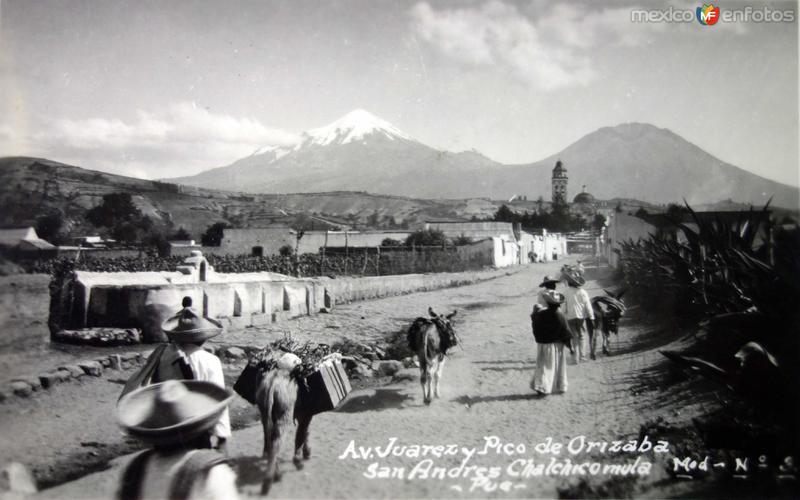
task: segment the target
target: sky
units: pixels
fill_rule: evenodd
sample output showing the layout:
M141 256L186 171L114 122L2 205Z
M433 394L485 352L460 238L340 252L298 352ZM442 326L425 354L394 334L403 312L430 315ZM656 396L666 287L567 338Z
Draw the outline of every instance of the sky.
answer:
M177 177L232 163L263 146L292 144L302 131L328 124L355 108L365 109L427 145L450 151L475 150L503 163L529 163L545 158L600 127L641 121L671 130L720 159L770 179L798 186L798 2L720 2L721 13L737 11L750 19L703 25L694 16L687 22L663 22L686 11L693 16L700 3L683 0L645 1L526 1L274 0L242 1L0 0L0 156L39 156L92 169L145 178ZM646 10L657 22L633 22L633 10ZM781 22L754 22L754 12L785 19Z

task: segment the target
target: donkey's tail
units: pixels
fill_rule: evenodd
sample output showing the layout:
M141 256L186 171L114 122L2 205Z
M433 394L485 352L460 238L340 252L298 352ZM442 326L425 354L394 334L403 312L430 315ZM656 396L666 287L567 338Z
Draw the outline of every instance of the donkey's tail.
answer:
M266 374L263 382L264 386L258 402L259 409L261 410L261 416L264 433L265 447L265 451L274 433L274 428L275 424L273 416L275 407L275 397L276 387L278 383L277 376L277 371L273 370Z
M430 333L429 331L426 331L424 336L426 361L429 360L434 359L432 358L436 355L431 344L428 340Z

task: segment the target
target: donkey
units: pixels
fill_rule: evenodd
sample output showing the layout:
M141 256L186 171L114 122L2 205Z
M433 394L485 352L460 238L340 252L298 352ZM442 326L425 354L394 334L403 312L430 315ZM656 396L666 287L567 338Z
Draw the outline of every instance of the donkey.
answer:
M606 296L597 296L590 299L595 317L596 326L598 323L602 331L602 352L606 355L610 355L609 348L610 333L618 334L618 324L620 319L626 311L626 308L620 297L625 294L625 290L615 293L605 289Z
M457 310L446 316L437 315L429 306L428 312L431 318L417 317L408 331L407 338L411 350L417 353L420 369L420 380L422 387L424 403L428 406L432 401L432 397L440 397L439 388L447 350L457 344L456 336L450 320L456 315Z
M300 386L303 382L300 376L301 360L292 354L284 354L278 362L277 367L261 373L257 386L255 398L256 404L260 411L264 435L263 455L267 460L267 469L262 483L261 494L266 495L269 491L273 482L280 479L278 467L278 457L281 439L289 430L293 419L297 422L293 462L298 471L304 467L303 460L310 459L310 448L308 443L309 429L313 413L303 405L301 390Z

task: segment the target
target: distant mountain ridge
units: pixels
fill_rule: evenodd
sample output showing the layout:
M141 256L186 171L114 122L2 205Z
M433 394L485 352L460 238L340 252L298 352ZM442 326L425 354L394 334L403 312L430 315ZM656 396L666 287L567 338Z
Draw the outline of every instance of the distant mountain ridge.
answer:
M631 123L602 128L581 138L557 154L531 164L504 165L473 151L455 153L437 150L418 141L387 122L363 110L355 110L329 125L305 132L296 146L262 148L230 165L209 170L193 176L165 179L170 182L201 187L258 193L321 192L347 190L435 199L484 198L507 199L514 195L550 198L550 172L557 159L562 159L568 171L570 200L584 187L599 199L626 197L656 203L681 202L684 198L690 203L712 203L725 199L763 205L771 196L775 205L796 209L800 206L798 188L766 179L719 160L671 131L643 123Z
M490 217L499 206L485 199L452 200L429 200L347 191L308 194L260 195L206 189L127 177L85 169L41 158L23 157L1 157L0 165L0 227L34 226L37 217L57 211L63 215L70 230L77 234L96 234L97 230L89 225L85 218L86 211L102 202L103 195L122 192L131 194L134 204L158 226L175 229L183 227L197 240L212 223L225 222L234 227L262 227L276 223L311 229L325 229L331 226L324 220L339 218L347 225L362 227L377 220L385 227L405 226L419 229L429 218L451 218Z

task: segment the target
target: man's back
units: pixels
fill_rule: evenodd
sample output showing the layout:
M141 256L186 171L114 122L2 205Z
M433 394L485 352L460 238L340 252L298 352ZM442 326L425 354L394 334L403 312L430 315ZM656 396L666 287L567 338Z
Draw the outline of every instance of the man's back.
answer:
M180 348L183 352L196 380L214 383L220 387L225 388L225 383L224 374L221 362L219 358L204 349L200 346L193 344L180 344ZM227 438L231 436L231 430L229 412L226 408L214 429L214 435L218 437Z
M594 319L594 313L587 292L581 288L569 286L564 292L565 298L564 309L564 313L567 319L583 319L587 318Z
M236 476L232 469L225 462L225 458L222 454L209 450L178 450L172 451L148 450L134 457L125 468L119 498L123 500L178 499L204 500L209 499L237 499Z

